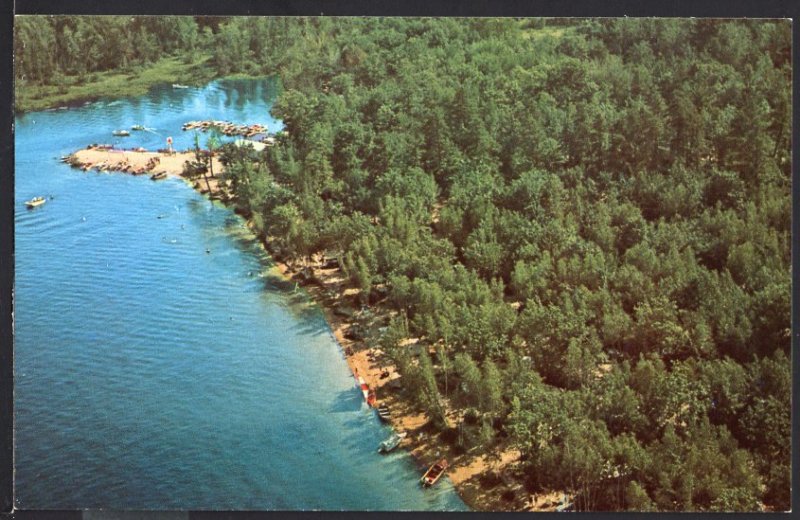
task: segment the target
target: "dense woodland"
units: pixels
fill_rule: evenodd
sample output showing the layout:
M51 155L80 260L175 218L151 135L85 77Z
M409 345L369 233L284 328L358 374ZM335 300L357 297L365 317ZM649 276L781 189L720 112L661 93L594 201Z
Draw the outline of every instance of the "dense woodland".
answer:
M790 508L790 188L791 38L789 22L655 19L547 20L479 19L127 19L110 35L88 21L25 20L18 74L46 82L51 70L70 75L117 66L120 59L147 61L161 48L190 53L205 48L217 73L277 73L285 86L273 110L286 124L278 145L261 154L225 147L224 156L237 203L285 258L301 260L319 252L339 259L364 305L390 306L395 317L374 341L390 353L403 375L405 392L424 409L443 440L469 451L494 453L499 445L517 445L523 455L528 490L567 490L580 510L745 510ZM401 346L408 336L423 338L423 350ZM446 409L462 410L458 425L445 421Z

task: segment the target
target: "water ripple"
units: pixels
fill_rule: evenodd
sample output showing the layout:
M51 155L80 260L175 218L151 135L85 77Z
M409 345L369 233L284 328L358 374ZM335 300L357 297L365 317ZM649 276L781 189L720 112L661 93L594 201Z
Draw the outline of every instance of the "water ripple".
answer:
M417 484L418 473L405 454L379 459L374 450L387 433L363 406L345 362L319 310L307 304L307 299L258 276L271 268L269 260L235 214L200 197L179 179L154 183L143 177L76 171L56 159L90 142L115 142L109 132L136 124L159 129L155 132L134 132L124 146L162 147L166 135L172 135L178 148L190 147L193 136L179 128L188 119L212 118L279 125L268 113L275 83L233 80L181 91L160 87L141 98L113 101L103 100L69 110L24 114L16 120L15 263L15 390L17 507L21 508L212 509L462 509L463 504L447 486L423 494ZM56 196L35 210L25 210L24 201L36 195Z

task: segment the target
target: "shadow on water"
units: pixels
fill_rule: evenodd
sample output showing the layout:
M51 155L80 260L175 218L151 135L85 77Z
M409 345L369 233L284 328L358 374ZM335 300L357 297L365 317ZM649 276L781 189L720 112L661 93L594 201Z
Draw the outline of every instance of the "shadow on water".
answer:
M227 108L242 109L248 104L272 102L276 99L280 92L280 83L275 77L269 78L262 82L255 82L251 80L241 79L224 79L216 82L225 96L225 100L224 104Z
M147 100L150 105L165 106L176 105L179 103L186 103L190 97L182 90L173 89L171 85L165 83L155 85L150 88L148 98Z
M360 392L355 387L339 392L336 396L332 405L327 411L331 413L353 413L361 410L363 402L363 398Z
M327 323L321 313L318 307L314 304L310 304L304 307L288 307L292 311L292 315L297 318L297 323L290 329L299 336L317 336L323 334L329 334L332 341L336 341Z
M321 310L304 289L295 282L274 271L274 261L263 248L259 240L246 226L243 219L224 206L214 205L203 197L196 197L187 201L188 213L202 228L210 241L223 236L232 241L237 249L247 254L254 262L253 268L242 274L247 278L260 277L260 283L254 282L250 290L254 292L262 291L266 294L278 294L282 297L276 301L292 315L296 323L292 330L302 336L313 336L331 332Z
M19 371L15 431L18 504L27 509L72 509L80 507L132 510L161 509L464 509L455 494L421 493L416 482L419 475L400 452L381 459L376 448L390 434L366 406L318 306L311 301L305 289L278 275L273 262L237 216L196 193L179 178L156 184L148 180L75 171L54 159L90 142L107 142L111 130L141 123L163 134L161 138L141 131L122 142L127 146L162 147L165 135L171 135L181 150L191 146L192 135L180 131L181 123L199 118L275 124L263 99L271 96L269 84L259 88L232 80L225 85L175 90L164 84L134 103L102 101L80 109L23 115L17 122L15 139L17 172L15 237L20 260L17 264L19 328L15 332L15 368ZM23 196L53 193L57 198L35 213L26 211ZM242 87L239 96L225 98L222 91ZM101 256L114 252L109 267ZM226 102L244 109L224 109Z
M296 303L299 304L304 297L304 293L300 289L294 281L270 271L267 271L262 278L266 289L283 293L296 295Z

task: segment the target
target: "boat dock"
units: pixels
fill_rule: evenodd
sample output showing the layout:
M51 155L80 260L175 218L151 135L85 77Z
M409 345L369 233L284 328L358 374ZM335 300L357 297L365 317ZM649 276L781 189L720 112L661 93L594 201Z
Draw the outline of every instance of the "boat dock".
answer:
M210 120L204 120L202 121L190 121L182 125L182 130L199 130L205 132L214 129L227 136L242 136L249 139L256 137L262 133L265 139L267 136L267 128L265 125L257 124L244 125L236 124L228 121Z

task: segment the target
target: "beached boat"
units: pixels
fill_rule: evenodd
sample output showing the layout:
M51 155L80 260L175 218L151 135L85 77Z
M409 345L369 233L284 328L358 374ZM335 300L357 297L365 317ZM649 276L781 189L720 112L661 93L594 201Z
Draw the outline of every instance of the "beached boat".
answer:
M172 88L177 89L188 89L189 87L188 85L178 84L172 84Z
M405 431L402 433L393 433L390 438L380 443L378 450L379 453L388 453L395 449L401 442L406 435Z
M30 209L41 205L45 203L47 200L43 197L37 197L25 202L26 206Z
M360 389L365 400L369 399L368 398L369 392L369 387L361 376L358 376L357 379L359 386Z
M384 421L388 421L391 415L390 411L387 405L383 404L377 408L378 415L381 420Z
M574 511L575 507L573 502L566 495L562 495L562 497L557 506L555 510L557 512L569 512Z
M130 136L130 132L126 130L116 130L112 132L112 135L120 137L126 136Z
M155 173L149 178L152 180L161 180L166 179L167 175L166 172L162 171L160 172Z
M373 406L376 401L376 396L374 392L370 390L367 384L361 376L358 376L358 380L359 386L363 396L364 396L365 400L369 406Z
M426 472L420 480L423 487L430 487L436 484L443 474L448 466L446 459L442 458L431 466Z

